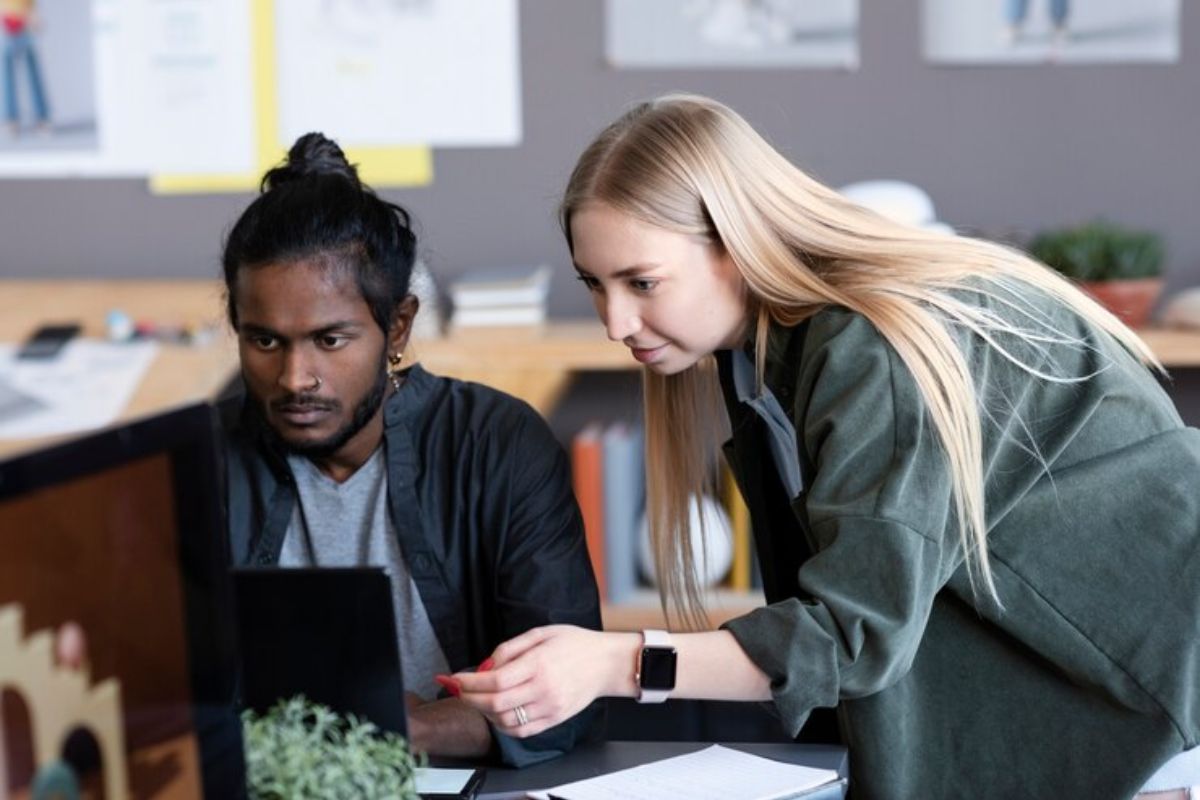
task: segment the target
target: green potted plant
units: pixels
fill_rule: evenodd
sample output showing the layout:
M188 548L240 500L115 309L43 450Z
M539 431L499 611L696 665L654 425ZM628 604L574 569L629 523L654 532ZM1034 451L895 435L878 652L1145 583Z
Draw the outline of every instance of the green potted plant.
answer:
M1153 232L1127 229L1105 221L1093 221L1079 226L1045 231L1034 238L1029 248L1032 255L1079 284L1081 288L1131 327L1140 327L1145 324L1163 286L1162 276L1164 252L1161 236Z
M299 696L279 703L262 716L249 710L243 713L248 795L254 800L302 800L322 798L395 798L416 800L418 796L415 786L416 770L424 764L423 758L414 757L405 739L395 733L380 731L374 724L352 717L344 717L326 707Z

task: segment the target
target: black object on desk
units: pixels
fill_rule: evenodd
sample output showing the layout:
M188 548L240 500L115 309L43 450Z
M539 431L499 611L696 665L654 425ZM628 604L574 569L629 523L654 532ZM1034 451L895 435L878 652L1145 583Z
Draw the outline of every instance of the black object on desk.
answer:
M522 769L489 768L479 800L514 800L525 797L526 792L580 780L696 751L710 746L708 742L649 742L611 741L581 747L558 759ZM727 747L771 759L815 768L835 770L844 778L848 775L848 758L846 749L842 746L783 743L721 743ZM830 787L832 795L824 791L806 796L816 800L844 796L845 786Z
M406 735L406 709L390 583L381 567L322 568L269 568L237 568L232 571L244 706L265 712L279 700L301 694L338 712L368 719L383 729Z
M17 351L17 357L21 359L43 360L55 357L69 341L79 334L82 327L76 323L64 323L43 325L38 328L20 345Z

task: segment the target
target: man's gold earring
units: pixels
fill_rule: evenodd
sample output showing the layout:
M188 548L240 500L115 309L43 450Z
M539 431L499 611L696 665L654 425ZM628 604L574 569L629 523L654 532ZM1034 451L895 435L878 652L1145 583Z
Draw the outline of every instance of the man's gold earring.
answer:
M388 371L388 375L395 390L399 390L401 385L400 374L400 366L403 359L403 353L393 353L388 356L389 367Z

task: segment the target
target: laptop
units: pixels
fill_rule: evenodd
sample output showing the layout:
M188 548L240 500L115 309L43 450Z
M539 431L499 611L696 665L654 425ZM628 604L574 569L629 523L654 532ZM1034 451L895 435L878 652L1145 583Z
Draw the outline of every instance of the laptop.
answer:
M381 567L319 568L268 568L233 568L232 575L243 706L263 713L281 700L301 694L336 711L370 720L382 729L407 735L403 684L389 577Z

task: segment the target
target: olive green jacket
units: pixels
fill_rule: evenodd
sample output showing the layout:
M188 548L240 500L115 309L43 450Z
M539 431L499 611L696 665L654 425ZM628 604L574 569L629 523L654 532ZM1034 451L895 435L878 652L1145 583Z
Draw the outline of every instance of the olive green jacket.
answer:
M1042 353L1003 339L1019 356L1059 376L1091 376L1072 383L1035 380L974 337L961 336L983 410L986 510L991 568L1003 609L973 592L963 557L947 467L914 380L896 353L866 319L841 309L824 310L800 326L771 331L765 381L793 420L805 489L789 503L767 448L765 426L732 391L729 353L717 355L734 433L725 450L751 512L768 605L725 626L771 680L775 709L795 737L814 708L836 706L841 733L850 751L851 793L855 798L1130 798L1163 761L1200 740L1200 431L1186 428L1150 371L1066 312L1042 303L1060 327L1081 337L1080 346L1050 345Z

